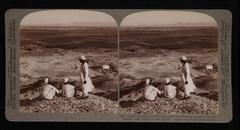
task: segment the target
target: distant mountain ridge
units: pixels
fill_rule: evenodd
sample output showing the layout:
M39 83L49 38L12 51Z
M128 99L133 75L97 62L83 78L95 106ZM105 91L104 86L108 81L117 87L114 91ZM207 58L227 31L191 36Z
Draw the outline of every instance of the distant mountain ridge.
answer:
M116 26L118 25L113 22L79 22L75 21L71 23L59 24L35 24L21 25L23 27L35 27L33 26L39 27L43 27L41 26L46 27L46 26L50 27L52 26L55 27L77 27L81 26L79 27L84 26L82 27L91 26L89 27L93 26L91 27L107 26Z
M208 22L196 22L198 23L194 22L175 22L177 23L169 24L163 24L147 25L123 25L123 27L216 27L217 25L216 23Z

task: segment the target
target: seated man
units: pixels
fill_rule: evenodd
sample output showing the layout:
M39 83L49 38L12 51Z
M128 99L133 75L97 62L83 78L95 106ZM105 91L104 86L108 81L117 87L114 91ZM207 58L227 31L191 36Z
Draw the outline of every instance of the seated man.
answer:
M144 94L143 95L145 99L150 100L155 100L155 99L157 95L157 94L161 94L161 93L158 89L151 85L150 84L151 80L150 82L150 79L146 79L145 84L146 82L146 85L144 89Z
M75 86L74 86L70 84L68 84L69 79L68 78L64 78L64 85L62 87L62 95L65 97L70 98L74 96L75 90Z
M45 84L42 86L42 93L41 94L42 98L50 100L53 99L56 93L60 93L58 89L53 86L49 84L48 83L48 78L45 78L44 81Z
M171 85L171 82L169 78L166 78L165 81L164 92L164 96L170 98L175 98L176 96L176 86Z

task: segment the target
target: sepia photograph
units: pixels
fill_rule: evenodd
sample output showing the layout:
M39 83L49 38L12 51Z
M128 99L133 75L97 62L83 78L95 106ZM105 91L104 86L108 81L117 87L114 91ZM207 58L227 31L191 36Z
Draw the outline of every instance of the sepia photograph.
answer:
M5 14L5 27L6 33L5 40L6 67L5 118L10 121L19 121L90 122L154 122L225 123L231 121L233 117L232 94L232 64L231 60L232 20L231 12L224 10L192 10L131 9L9 9Z
M210 16L203 13L188 11L144 11L135 13L129 15L123 19L120 25L119 45L120 49L119 56L119 82L120 96L119 100L120 104L119 112L123 113L148 114L217 114L219 109L218 96L218 27L216 21Z
M77 113L81 112L86 113L116 113L118 109L118 40L117 24L111 16L105 13L95 11L79 10L50 10L46 11L38 11L30 13L23 18L20 24L20 81L21 85L20 90L20 111L23 112L40 113L44 112L61 113Z

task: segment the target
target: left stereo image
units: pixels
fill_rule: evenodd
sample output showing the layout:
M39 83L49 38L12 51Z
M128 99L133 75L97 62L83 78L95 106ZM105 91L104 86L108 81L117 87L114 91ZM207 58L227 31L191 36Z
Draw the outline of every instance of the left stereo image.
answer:
M47 11L39 11L28 14L22 20L20 24L20 81L21 85L20 90L20 112L58 112L63 113L84 112L113 113L117 112L118 105L117 101L118 97L118 53L117 24L113 18L107 14L95 11L75 10L51 10Z

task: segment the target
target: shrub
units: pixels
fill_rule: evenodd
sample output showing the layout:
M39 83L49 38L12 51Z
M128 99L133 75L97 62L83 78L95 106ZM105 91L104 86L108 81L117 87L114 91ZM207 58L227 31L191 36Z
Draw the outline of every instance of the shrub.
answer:
M124 50L132 53L144 53L145 51L143 48L143 47L137 45L134 45L124 48Z

